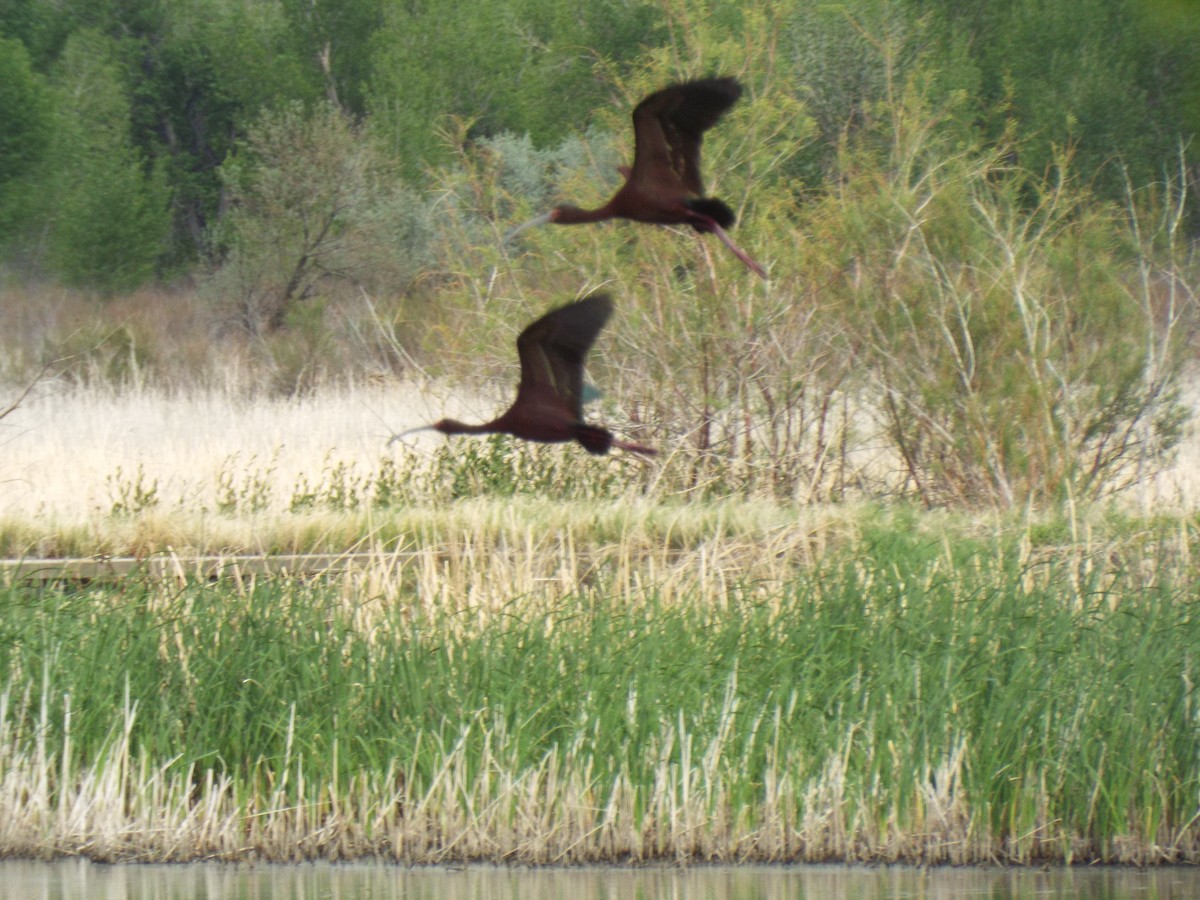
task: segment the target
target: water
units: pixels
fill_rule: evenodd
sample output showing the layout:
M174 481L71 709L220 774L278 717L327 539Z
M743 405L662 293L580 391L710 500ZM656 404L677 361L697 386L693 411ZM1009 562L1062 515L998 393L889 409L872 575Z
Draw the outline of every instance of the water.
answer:
M1107 900L1200 897L1200 869L1176 867L1141 870L1109 867L1052 869L865 867L828 866L532 869L485 866L416 868L371 864L236 865L211 863L187 865L101 865L74 860L51 863L0 861L0 900L242 900L280 898L349 900L399 898L407 900L801 900L806 897L839 900L873 900L877 898L1103 898Z

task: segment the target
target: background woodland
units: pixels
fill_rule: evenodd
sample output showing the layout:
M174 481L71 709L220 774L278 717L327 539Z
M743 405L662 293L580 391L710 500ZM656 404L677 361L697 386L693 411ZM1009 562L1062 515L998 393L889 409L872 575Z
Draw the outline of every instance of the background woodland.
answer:
M48 365L67 381L228 387L250 394L295 396L335 379L447 378L485 392L510 381L514 333L544 308L606 283L621 299L612 337L592 366L609 397L604 414L643 437L681 448L674 484L832 499L852 490L913 495L927 503L1017 503L1107 493L1137 480L1177 442L1188 409L1179 399L1194 321L1198 208L1193 140L1200 127L1200 14L1192 0L1005 0L968 10L943 0L853 0L829 5L788 2L488 0L461 6L392 0L241 0L4 2L0 2L0 342L0 377L19 387ZM607 197L632 149L628 115L639 97L669 81L717 72L739 76L747 94L704 147L709 188L739 212L738 240L772 270L770 287L754 284L712 245L688 233L626 226L540 230L507 247L499 239L512 224L565 199L589 206ZM853 460L863 441L881 442L901 470L884 476Z

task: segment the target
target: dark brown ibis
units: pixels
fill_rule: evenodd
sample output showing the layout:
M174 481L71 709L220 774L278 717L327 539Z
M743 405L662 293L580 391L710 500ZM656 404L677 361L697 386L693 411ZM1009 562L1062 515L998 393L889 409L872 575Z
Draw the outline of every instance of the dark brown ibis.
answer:
M734 243L726 232L736 221L732 209L720 199L705 197L700 168L700 150L704 132L713 127L742 94L741 84L733 77L714 77L673 84L644 98L633 111L635 149L633 167L618 167L627 181L604 206L588 210L563 204L509 232L506 240L528 227L549 223L567 225L621 218L645 223L692 226L698 232L715 234L747 267L765 279L766 270Z
M603 455L613 448L653 456L655 449L617 439L606 429L583 422L583 368L586 355L612 312L613 304L609 294L595 293L575 302L553 309L526 327L516 341L521 370L516 399L508 410L492 421L480 424L468 424L445 418L432 425L409 430L393 436L393 441L418 431L435 430L447 435L464 434L506 433L530 441L549 443L577 440L589 453Z

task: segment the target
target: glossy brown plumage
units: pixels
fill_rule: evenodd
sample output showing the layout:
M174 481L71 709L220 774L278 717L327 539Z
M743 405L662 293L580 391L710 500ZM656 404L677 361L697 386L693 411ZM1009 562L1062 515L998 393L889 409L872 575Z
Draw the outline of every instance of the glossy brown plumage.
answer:
M620 168L627 181L607 203L590 211L564 204L510 232L509 238L528 226L547 223L576 224L619 218L654 224L686 224L700 232L715 234L746 266L763 278L766 271L731 240L724 229L732 226L736 218L729 206L719 199L705 197L700 167L700 151L704 132L713 127L742 94L741 85L731 76L696 80L673 85L649 95L638 104L633 113L635 149L633 166Z
M617 439L607 429L583 422L583 369L586 356L613 309L611 296L598 292L575 302L552 310L526 327L516 341L521 370L516 399L508 410L492 421L479 424L468 424L445 418L432 425L410 430L394 436L393 441L413 432L432 429L447 435L462 434L506 433L527 440L549 443L577 441L592 454L606 454L613 447L636 453L654 455L657 450Z

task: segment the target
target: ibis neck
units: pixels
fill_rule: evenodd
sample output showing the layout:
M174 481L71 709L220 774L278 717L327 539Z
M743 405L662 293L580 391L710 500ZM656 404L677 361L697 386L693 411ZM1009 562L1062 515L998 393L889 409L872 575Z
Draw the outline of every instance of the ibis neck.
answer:
M469 424L450 419L445 419L432 426L438 431L445 435L470 434L483 434L495 431L494 423Z
M590 223L612 218L611 202L597 208L588 210L568 205L557 206L552 215L551 222L564 225Z

